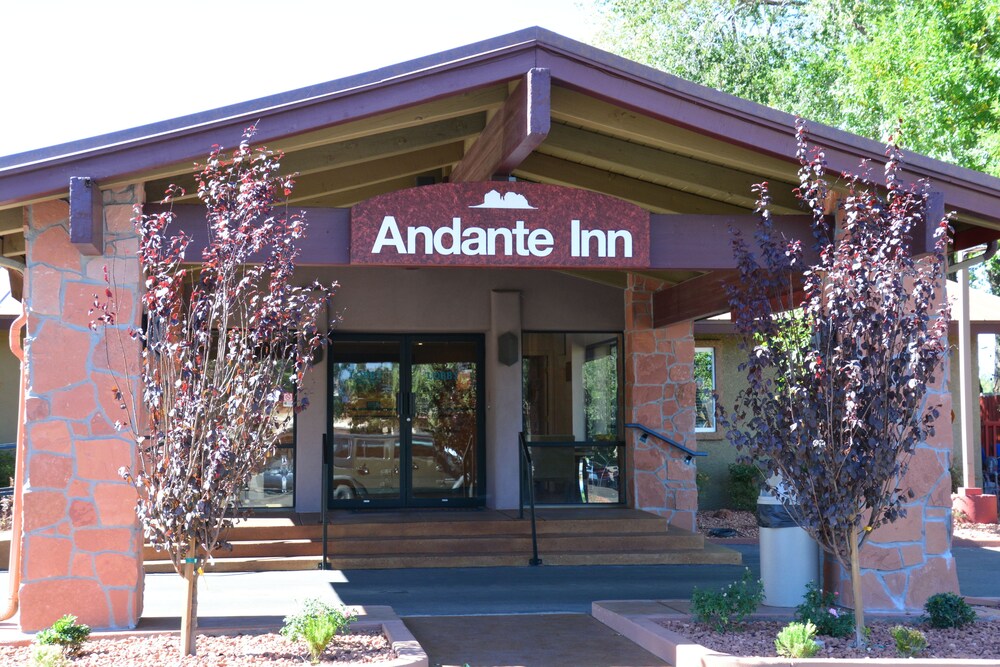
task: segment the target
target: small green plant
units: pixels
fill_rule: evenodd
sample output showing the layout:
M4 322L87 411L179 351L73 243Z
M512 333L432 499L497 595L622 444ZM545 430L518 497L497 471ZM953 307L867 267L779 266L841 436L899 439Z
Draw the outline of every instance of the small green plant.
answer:
M740 623L756 610L763 598L763 588L759 579L754 579L749 569L746 569L741 580L730 584L720 591L708 591L695 588L691 597L691 611L697 621L709 625L717 632L727 632L735 623Z
M926 637L919 629L912 627L900 625L896 625L890 631L895 643L897 652L901 657L908 658L914 657L921 653L928 645Z
M807 589L803 603L796 608L795 616L796 620L801 622L810 621L816 626L817 634L832 637L848 637L854 631L854 620L852 614L837 605L837 593L825 591L818 587L813 581L807 584Z
M77 616L67 614L61 617L50 627L38 633L35 638L35 642L40 645L54 645L60 647L62 652L69 656L78 656L84 643L90 635L90 627L84 624L76 624Z
M702 472L697 472L695 477L696 487L699 493L701 493L706 489L707 484L710 480L710 476L706 473Z
M309 651L312 664L318 664L323 652L338 633L346 632L356 617L341 607L335 607L316 598L305 601L302 612L286 617L280 632L289 641L305 640Z
M806 621L805 623L795 622L790 623L779 632L775 640L775 646L778 656L794 658L807 658L815 656L820 651L820 646L815 640L817 629L812 622Z
M961 596L954 593L939 593L929 597L924 606L926 614L924 618L933 628L960 628L976 620L976 613Z
M56 645L36 645L33 650L32 655L32 664L36 667L66 667L71 664L68 658L65 656L61 647Z
M732 509L754 511L756 507L761 485L763 479L760 471L756 466L734 463L729 466L729 484L728 491Z

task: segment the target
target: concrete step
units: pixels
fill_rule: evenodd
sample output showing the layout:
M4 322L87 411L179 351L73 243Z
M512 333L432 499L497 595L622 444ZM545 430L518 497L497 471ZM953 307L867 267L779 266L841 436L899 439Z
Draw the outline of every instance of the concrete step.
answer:
M532 548L530 535L502 535L441 537L331 538L328 545L328 553L347 556L362 555L428 553L453 555L491 553L527 553ZM705 542L700 534L683 531L672 531L668 533L602 533L582 535L554 534L539 536L539 548L546 551L571 553L600 552L609 549L644 553L688 549L701 549ZM217 558L257 558L319 556L322 552L322 538L289 540L260 540L232 542L232 551L218 551ZM156 560L161 557L148 545L144 553L146 560Z
M742 561L739 552L712 544L706 544L705 549L680 549L649 553L609 551L605 552L573 552L539 551L544 565L616 565L683 564L738 564ZM331 568L341 570L368 569L483 567L527 566L531 551L524 553L486 554L446 554L430 553L362 555L331 555L329 561ZM318 569L321 558L316 556L236 558L217 559L214 564L205 566L206 572L233 572L307 570ZM170 561L146 561L145 568L147 573L174 571Z

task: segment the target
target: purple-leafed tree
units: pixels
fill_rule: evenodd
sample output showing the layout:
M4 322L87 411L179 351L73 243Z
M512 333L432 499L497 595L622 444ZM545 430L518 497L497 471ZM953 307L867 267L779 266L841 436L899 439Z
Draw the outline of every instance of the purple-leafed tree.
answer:
M305 232L305 219L276 203L287 197L293 186L291 178L278 175L280 155L249 144L255 129L251 127L231 155L216 145L197 175L198 197L205 206L208 241L198 262L184 255L192 239L184 234L169 236L172 211L143 215L138 209L133 221L139 237L138 259L144 279L143 324L130 332L141 348L140 387L120 390L117 396L127 416L119 425L134 433L139 448L134 469L120 472L138 491L137 514L148 542L169 555L176 571L186 579L187 595L182 621L181 652L194 656L197 625L197 581L204 563L217 549L228 548L223 532L242 516L239 500L252 475L263 466L292 413L282 403L282 389L298 388L325 338L317 323L336 284L298 286L292 281L297 242ZM111 289L106 302L95 301L98 316L92 327L116 322ZM297 393L296 411L306 407L306 397ZM179 189L170 188L166 203L179 194ZM137 406L128 400L141 395Z
M947 352L948 305L943 296L948 220L926 221L926 185L905 186L901 177L900 150L889 145L882 184L867 175L845 175L838 229L826 213L830 193L823 151L809 145L801 122L797 134L800 184L799 197L812 216L814 264L805 266L802 243L785 239L773 229L766 183L759 188L760 223L753 243L735 234L732 242L740 276L728 289L734 322L746 357L740 368L749 381L730 413L719 416L743 462L756 464L770 478L769 487L824 550L851 572L857 644L863 644L864 619L858 551L872 530L905 515L907 499L914 497L904 478L915 447L933 433L939 409L927 392L940 377ZM911 235L923 232L923 222L936 225L936 243L932 253L916 259L911 252Z

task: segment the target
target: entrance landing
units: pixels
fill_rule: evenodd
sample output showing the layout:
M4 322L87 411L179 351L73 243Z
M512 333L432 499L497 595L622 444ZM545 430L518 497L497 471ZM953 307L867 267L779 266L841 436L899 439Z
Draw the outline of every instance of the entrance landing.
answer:
M397 568L525 566L532 555L530 515L526 510L522 519L517 510L479 510L427 510L359 511L341 510L328 512L327 538L328 565L333 569L379 569ZM545 565L738 564L742 560L739 552L706 542L701 535L669 526L663 517L629 508L545 508L536 511L539 556ZM227 536L234 548L217 556L212 571L248 571L318 569L323 554L323 530L320 514L287 514L252 517L239 525ZM146 551L146 572L172 571L169 563L157 562L155 552Z

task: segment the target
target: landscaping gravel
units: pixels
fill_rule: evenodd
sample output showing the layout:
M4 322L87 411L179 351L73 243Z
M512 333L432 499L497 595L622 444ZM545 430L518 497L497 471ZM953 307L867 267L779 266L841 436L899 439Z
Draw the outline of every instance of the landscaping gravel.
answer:
M197 638L197 657L179 656L179 638L175 635L158 635L134 636L112 639L96 639L86 642L82 655L71 660L72 667L242 667L249 665L264 665L276 667L309 665L308 653L303 642L291 643L277 633L212 636L202 635ZM384 635L379 632L357 631L347 635L338 635L322 657L321 665L352 665L388 662L396 657ZM33 646L0 646L0 665L32 665Z
M672 621L662 620L660 625L710 649L737 656L777 657L774 641L778 633L787 623L774 621L751 621L734 632L718 633L703 625L688 621ZM977 621L963 628L935 629L925 625L916 626L927 636L928 648L918 658L969 659L996 659L1000 652L1000 620ZM867 623L873 629L869 650L863 650L852 647L853 635L848 638L819 637L824 646L816 658L897 658L895 644L889 632L897 622L875 621Z

